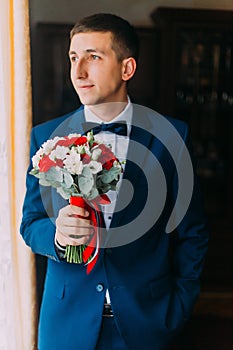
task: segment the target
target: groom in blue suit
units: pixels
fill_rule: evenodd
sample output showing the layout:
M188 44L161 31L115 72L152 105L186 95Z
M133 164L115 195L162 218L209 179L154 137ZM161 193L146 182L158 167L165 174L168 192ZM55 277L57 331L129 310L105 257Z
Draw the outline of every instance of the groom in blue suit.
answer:
M196 178L193 172L188 127L184 122L162 116L145 107L133 105L127 93L127 83L135 73L138 55L138 40L134 29L128 22L117 16L109 14L97 14L82 19L72 28L69 54L71 65L71 80L83 106L76 111L33 128L31 135L31 158L44 142L55 136L63 136L73 133L84 134L90 127L85 122L102 124L96 136L100 141L111 145L113 151L120 160L127 160L117 197L110 193L111 204L102 207L103 226L100 254L92 271L88 275L84 264L68 263L64 257L66 245L80 245L88 243L93 231L92 223L88 218L88 212L80 207L70 205L53 189L39 186L38 179L29 174L32 167L31 162L27 176L27 190L24 203L21 233L26 243L35 253L47 256L48 262L39 322L38 350L158 350L173 349L174 342L183 329L191 314L200 289L200 276L207 247L208 235Z

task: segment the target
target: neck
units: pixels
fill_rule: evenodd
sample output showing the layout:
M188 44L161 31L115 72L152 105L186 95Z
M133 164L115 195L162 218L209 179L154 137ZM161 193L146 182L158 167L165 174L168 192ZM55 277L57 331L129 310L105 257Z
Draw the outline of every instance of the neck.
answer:
M108 122L112 120L122 112L125 108L128 103L128 99L126 98L127 99L123 102L112 102L95 105L86 107L90 109L90 111L93 113L104 122Z

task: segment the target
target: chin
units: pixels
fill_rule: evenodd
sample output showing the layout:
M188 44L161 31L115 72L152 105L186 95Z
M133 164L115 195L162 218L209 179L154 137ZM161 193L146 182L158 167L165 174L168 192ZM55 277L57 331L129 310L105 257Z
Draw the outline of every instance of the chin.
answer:
M84 96L78 95L80 100L83 105L94 105L98 103L96 100L96 99L91 98L87 96Z

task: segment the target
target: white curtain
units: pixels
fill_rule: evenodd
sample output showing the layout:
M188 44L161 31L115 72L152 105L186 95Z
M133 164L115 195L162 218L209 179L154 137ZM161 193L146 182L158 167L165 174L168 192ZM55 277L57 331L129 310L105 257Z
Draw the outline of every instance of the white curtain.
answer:
M31 105L29 35L28 0L0 0L0 125L0 350L29 350L36 349L36 320L37 316L35 288L35 263L34 258L20 237L19 228L21 217L22 204L25 191L25 176L28 160L28 137L31 126Z

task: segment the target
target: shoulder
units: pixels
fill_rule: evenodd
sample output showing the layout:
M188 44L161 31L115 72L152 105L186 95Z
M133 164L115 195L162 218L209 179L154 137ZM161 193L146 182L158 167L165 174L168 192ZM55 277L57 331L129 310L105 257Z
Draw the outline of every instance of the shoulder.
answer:
M188 124L184 121L180 119L168 116L163 116L170 124L172 126L178 131L181 136L187 134L189 129Z
M187 136L189 133L189 129L188 124L184 121L180 119L172 117L167 115L163 115L156 112L154 112L151 116L150 122L151 121L152 122L154 130L158 131L159 129L159 135L163 135L167 138L171 138L172 139L177 136L179 137L180 136L183 140L187 138Z
M33 130L36 133L40 134L41 133L53 133L56 128L62 123L76 112L76 110L69 113L55 118L37 125L33 127L32 131Z
M69 113L53 119L37 125L32 128L31 134L31 138L35 139L37 144L40 145L49 139L54 137L56 133L56 130L60 130L59 128L74 115L78 112L83 109L82 107ZM62 135L57 135L60 136Z
M136 122L139 127L159 138L159 137L163 136L167 138L172 137L178 133L183 139L186 138L189 132L188 124L184 121L180 119L165 115L163 115L158 112L144 106L135 105L134 108L134 117L133 121Z

